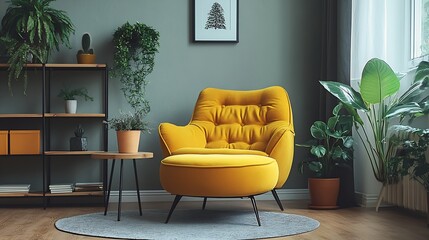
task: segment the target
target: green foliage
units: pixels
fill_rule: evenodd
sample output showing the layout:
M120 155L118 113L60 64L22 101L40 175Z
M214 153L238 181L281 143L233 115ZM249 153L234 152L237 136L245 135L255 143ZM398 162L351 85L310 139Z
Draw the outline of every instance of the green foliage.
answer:
M396 155L392 160L393 165L395 169L401 176L410 175L410 177L421 184L429 191L429 164L426 159L426 155L429 145L429 129L422 129L405 126L395 126L393 129L393 135L396 140L397 138L396 144L398 148Z
M6 45L9 54L11 57L8 62L10 64L9 71L9 90L12 81L24 76L24 82L27 78L22 72L22 67L27 61L28 56L31 54L34 62L46 63L52 49L59 50L59 44L64 43L70 48L69 39L69 35L74 32L73 24L64 11L53 9L48 5L55 0L10 0L10 4L1 22L1 38L5 41L13 43ZM23 84L26 86L26 82Z
M82 37L82 49L84 50L80 50L79 49L78 54L94 54L94 53L93 49L90 49L91 39L89 33L84 33Z
M427 72L429 68L429 64L423 63L419 66L415 80L411 87L403 94L398 97L399 85L399 80L388 64L381 60L375 58L368 61L363 70L360 88L360 93L356 91L349 86L336 82L330 82L320 81L326 90L339 99L353 117L356 128L361 127L361 131L357 131L358 135L361 140L372 167L375 178L384 184L388 184L394 180L390 161L394 154L394 146L389 143L387 132L392 118L399 118L401 124L406 117L412 119L423 115L429 112L427 91L429 87L429 78ZM363 112L368 124L364 124L357 113L358 110Z
M135 112L144 117L150 110L149 102L145 98L145 92L148 81L146 77L153 71L155 54L158 52L159 42L159 33L152 28L140 23L131 24L127 22L116 30L113 35L114 53L114 61L113 74L120 78L122 85L121 89L127 101L131 106Z
M333 109L333 115L326 123L322 121L317 121L311 126L310 131L313 139L304 144L296 144L297 146L309 148L310 158L300 162L299 170L302 174L304 171L304 167L313 172L316 177L325 178L335 177L335 168L342 164L346 164L352 159L353 147L353 139L351 135L351 132L353 124L353 120L351 115L341 115L340 111L344 104L340 103Z
M60 90L60 92L58 95L58 97L62 98L65 100L76 100L76 97L82 97L86 100L85 101L91 100L89 101L93 101L93 98L88 95L88 91L86 88L82 87L83 88L71 89L65 88Z
M143 122L143 117L141 112L134 113L128 112L130 113L123 113L121 112L119 116L105 122L107 124L113 129L117 131L132 130L140 130L143 132L149 132L148 123L144 121Z

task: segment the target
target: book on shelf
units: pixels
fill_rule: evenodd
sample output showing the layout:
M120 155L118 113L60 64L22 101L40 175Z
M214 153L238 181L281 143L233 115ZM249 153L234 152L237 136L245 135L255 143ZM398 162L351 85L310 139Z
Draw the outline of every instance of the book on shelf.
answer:
M0 185L0 193L28 193L30 189L31 184L4 184Z
M74 188L74 184L52 184L48 186L50 187L49 188L51 193L69 193L73 192Z
M75 191L77 192L94 191L99 191L103 190L103 183L101 182L87 182L83 183L76 183L75 186Z

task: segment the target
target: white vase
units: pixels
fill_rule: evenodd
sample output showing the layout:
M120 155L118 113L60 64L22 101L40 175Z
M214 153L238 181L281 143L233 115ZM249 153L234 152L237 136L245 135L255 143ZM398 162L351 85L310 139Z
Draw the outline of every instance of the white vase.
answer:
M65 111L66 113L70 113L75 114L77 109L77 100L66 100L65 105Z

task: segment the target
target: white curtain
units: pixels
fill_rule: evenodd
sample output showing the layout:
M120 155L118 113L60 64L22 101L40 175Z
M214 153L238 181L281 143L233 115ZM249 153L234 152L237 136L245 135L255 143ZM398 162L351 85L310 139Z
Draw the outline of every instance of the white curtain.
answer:
M395 72L404 72L408 71L410 57L410 32L409 28L410 24L410 0L353 0L352 5L351 57L350 75L351 83L354 88L358 88L359 82L363 68L368 60L376 57L384 60L390 65ZM381 186L376 180L373 174L369 159L368 160L364 149L359 141L355 141L354 153L355 188L357 193L361 194L363 200L362 204L366 206L375 206L376 202Z
M404 72L408 70L410 57L410 3L411 0L354 0L352 6L351 67L351 79L354 80L360 79L362 70L368 60L375 57L382 59L388 63L395 72Z

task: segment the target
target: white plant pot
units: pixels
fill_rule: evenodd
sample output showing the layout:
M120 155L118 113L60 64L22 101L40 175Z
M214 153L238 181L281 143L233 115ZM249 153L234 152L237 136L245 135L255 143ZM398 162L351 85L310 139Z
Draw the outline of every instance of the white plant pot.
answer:
M65 111L66 113L70 113L75 114L77 109L77 100L66 100L65 105Z

